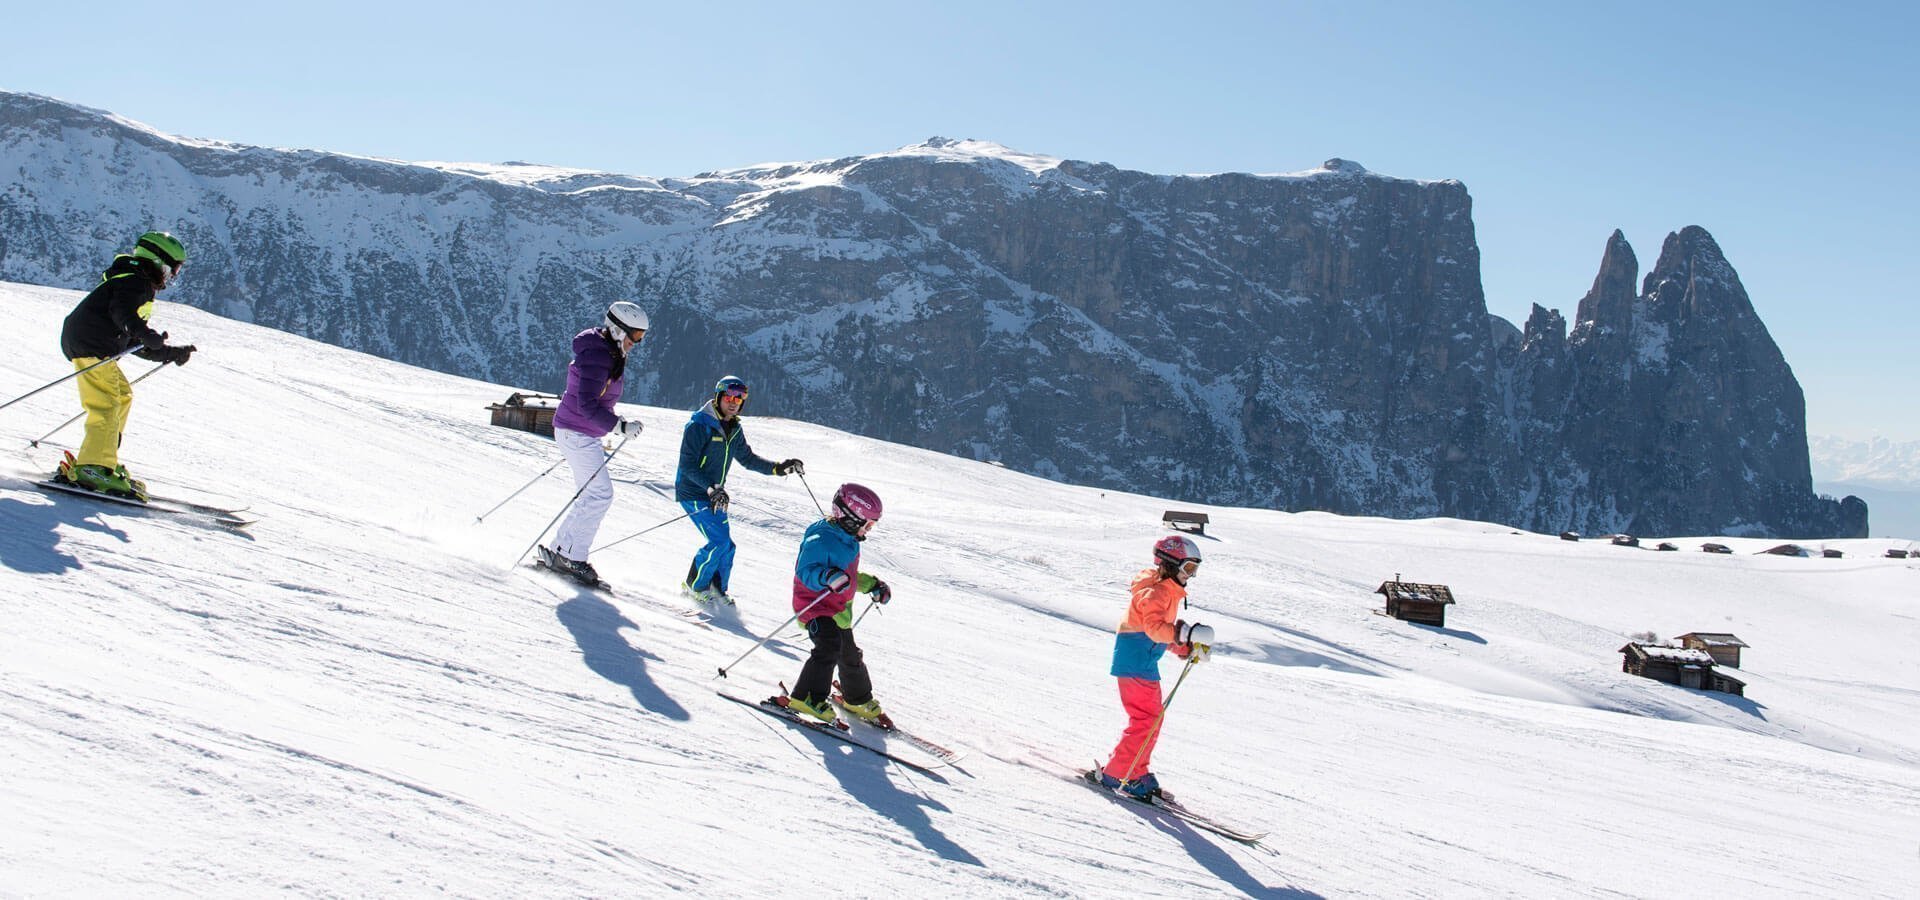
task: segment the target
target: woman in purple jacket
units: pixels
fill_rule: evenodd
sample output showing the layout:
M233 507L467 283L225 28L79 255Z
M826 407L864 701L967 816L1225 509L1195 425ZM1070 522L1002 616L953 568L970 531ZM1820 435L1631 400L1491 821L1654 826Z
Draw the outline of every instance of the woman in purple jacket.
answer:
M601 326L584 330L572 339L573 358L569 367L566 387L553 420L555 440L570 465L579 496L559 529L551 547L539 547L541 559L548 567L589 585L599 585L600 579L586 559L598 529L612 503L613 491L600 439L614 431L627 438L640 434L642 422L623 418L614 411L623 390L623 377L627 354L642 340L650 322L646 313L636 304L622 301L611 304Z

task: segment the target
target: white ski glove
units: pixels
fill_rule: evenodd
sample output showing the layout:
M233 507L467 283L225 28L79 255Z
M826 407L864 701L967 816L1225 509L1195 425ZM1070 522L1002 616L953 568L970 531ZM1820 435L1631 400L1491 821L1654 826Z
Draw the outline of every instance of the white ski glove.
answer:
M1183 655L1196 662L1205 662L1210 656L1211 645L1214 641L1214 631L1209 625L1197 623L1191 625L1182 621L1176 625L1176 643L1187 647L1187 653Z
M621 418L616 426L615 431L624 437L631 437L638 436L643 430L642 420Z

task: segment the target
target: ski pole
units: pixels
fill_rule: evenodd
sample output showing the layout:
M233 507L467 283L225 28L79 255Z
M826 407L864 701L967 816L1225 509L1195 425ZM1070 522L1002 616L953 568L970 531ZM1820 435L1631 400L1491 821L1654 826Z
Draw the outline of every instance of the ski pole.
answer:
M689 517L692 513L683 513L678 516L642 530L626 537L621 538L593 549L590 553L596 553L672 523Z
M6 402L0 405L0 409L3 409L78 376L97 367L120 359L142 346L137 344L135 346L64 376Z
M780 625L771 631L743 654L725 666L719 667L717 677L723 679L727 677L728 670L737 665L753 652L765 644L788 625L798 620L799 616L810 610L831 595L833 590L829 589L824 591L812 602L801 610L796 612Z
M876 607L881 605L876 602L870 600L867 606L858 617L855 618L849 628L857 627L859 623L863 620L868 613L873 611Z
M1181 685L1198 660L1190 650L1187 661L1166 700L1149 733L1127 768L1121 784L1122 789L1133 782L1133 773L1141 757L1157 738L1157 734L1172 703Z
M803 471L797 472L810 497L816 505L816 510L820 512L822 518L827 518L826 514L818 501L817 497L812 491L810 485L807 481Z
M584 482L558 514L545 526L530 545L517 556L511 565L517 565L539 542L572 506L586 489L628 442L632 439L632 435L627 435L613 451L609 453L592 475Z
M36 440L29 441L29 448L37 448L41 442L45 441L61 430L84 417L88 413L84 411L69 419ZM167 367L167 363L161 363L131 381L128 385L136 384Z
M545 471L536 476L486 512L476 517L476 523L481 523L488 516L495 512L536 482L550 473L562 463L566 461L564 456Z

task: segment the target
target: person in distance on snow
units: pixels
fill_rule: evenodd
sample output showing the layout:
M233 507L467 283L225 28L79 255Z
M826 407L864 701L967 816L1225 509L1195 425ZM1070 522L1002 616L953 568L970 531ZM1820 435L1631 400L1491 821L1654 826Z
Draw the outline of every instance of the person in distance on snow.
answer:
M566 386L553 419L555 441L572 469L579 496L557 532L552 547L539 546L540 559L550 568L591 586L601 581L587 559L593 540L614 496L601 438L616 431L625 439L638 435L643 427L639 420L620 417L614 408L623 391L623 375L628 356L644 337L650 323L646 312L636 304L623 301L611 304L599 326L584 330L572 338L573 356L569 366Z
M805 474L802 460L788 459L776 464L755 454L747 442L739 413L747 399L748 387L742 379L728 374L716 383L713 398L694 411L684 430L675 484L676 498L706 542L693 558L682 588L696 603L732 605L727 591L736 545L731 541L728 511L730 497L725 484L732 461L765 475Z
M831 697L837 667L844 708L859 718L892 727L873 693L870 675L853 635L851 602L856 591L866 593L875 603L886 604L892 593L885 581L859 570L860 545L882 515L882 502L872 490L856 483L843 484L832 497L833 516L810 525L802 540L794 568L793 605L814 646L788 696L775 698L776 704L831 724L836 717Z
M1202 559L1197 544L1183 535L1169 535L1154 544L1155 567L1138 572L1130 585L1131 598L1126 616L1119 626L1114 647L1111 674L1117 678L1121 700L1130 720L1099 777L1103 785L1144 801L1164 793L1150 767L1152 751L1157 741L1164 708L1158 663L1167 648L1183 659L1205 661L1214 639L1211 626L1187 623L1177 617L1187 596L1186 584L1196 573Z
M196 348L191 345L168 345L166 332L157 332L148 325L157 293L177 280L187 256L183 244L168 232L150 231L139 237L131 253L117 255L100 282L65 318L61 338L62 353L82 372L76 379L82 405L86 412L84 436L77 453L61 461L57 479L99 492L147 499L144 483L131 477L117 456L132 403L132 389L116 361L103 362L138 344L137 357L160 363L186 364Z

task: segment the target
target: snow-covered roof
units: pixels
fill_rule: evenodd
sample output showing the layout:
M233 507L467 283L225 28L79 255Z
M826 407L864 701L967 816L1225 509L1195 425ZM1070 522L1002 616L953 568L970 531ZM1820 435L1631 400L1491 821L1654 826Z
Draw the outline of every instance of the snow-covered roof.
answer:
M1675 641L1685 641L1690 638L1706 646L1722 646L1745 647L1751 646L1734 635L1729 633L1705 633L1695 632L1676 636Z
M1641 644L1636 642L1623 646L1619 652L1626 653L1631 652L1652 659L1659 659L1684 664L1695 664L1707 666L1715 666L1715 661L1709 653L1704 650Z

